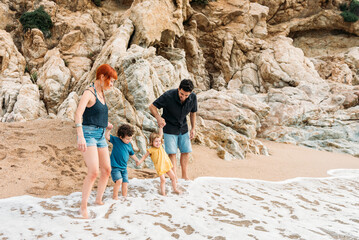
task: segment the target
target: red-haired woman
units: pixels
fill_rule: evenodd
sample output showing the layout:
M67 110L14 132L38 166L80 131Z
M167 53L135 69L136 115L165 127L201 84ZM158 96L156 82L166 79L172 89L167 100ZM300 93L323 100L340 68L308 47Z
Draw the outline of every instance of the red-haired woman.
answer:
M83 218L88 218L87 203L94 183L100 171L100 177L98 183L97 194L95 203L98 204L103 205L102 199L109 177L111 170L108 145L105 139L105 130L110 124L108 121L108 110L103 91L111 88L115 80L117 80L117 74L115 70L107 64L99 66L96 73L96 79L90 87L84 91L75 114L75 122L77 133L78 149L81 151L88 170L82 189L82 200L80 209L80 213Z

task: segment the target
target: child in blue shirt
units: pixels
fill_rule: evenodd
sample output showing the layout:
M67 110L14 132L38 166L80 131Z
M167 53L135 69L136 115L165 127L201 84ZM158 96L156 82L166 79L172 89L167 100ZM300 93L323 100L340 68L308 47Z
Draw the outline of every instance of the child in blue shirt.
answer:
M112 151L110 158L111 162L111 177L115 184L113 190L113 199L118 200L118 193L122 183L122 196L127 197L128 182L127 163L130 156L136 163L140 162L134 153L132 146L130 142L134 133L133 127L127 124L124 124L119 127L117 133L117 137L109 134L113 127L112 123L106 129L105 138L114 145Z

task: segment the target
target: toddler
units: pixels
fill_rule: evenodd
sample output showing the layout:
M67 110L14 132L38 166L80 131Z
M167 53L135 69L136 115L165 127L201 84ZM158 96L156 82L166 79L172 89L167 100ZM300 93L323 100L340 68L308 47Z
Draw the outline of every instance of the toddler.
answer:
M112 123L106 129L105 138L114 145L112 151L110 158L111 162L111 177L115 184L113 190L113 199L118 200L118 193L122 183L122 196L127 197L128 182L127 163L130 156L138 165L139 160L134 153L132 146L130 142L134 133L133 127L127 124L124 124L119 127L117 133L117 137L109 134L113 127Z
M182 193L177 189L176 178L172 169L173 167L171 162L162 145L163 143L162 134L163 136L163 129L159 128L159 133L151 133L149 141L150 148L148 148L146 153L137 164L138 167L150 154L151 159L153 162L158 175L159 175L161 183L160 184L160 191L163 196L166 196L165 189L165 173L169 176L172 182L173 191L178 194Z

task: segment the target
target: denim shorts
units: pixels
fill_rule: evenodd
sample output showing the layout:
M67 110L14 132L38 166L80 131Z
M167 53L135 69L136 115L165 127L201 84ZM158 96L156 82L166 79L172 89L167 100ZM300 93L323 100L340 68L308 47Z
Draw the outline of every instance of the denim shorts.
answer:
M97 146L97 148L103 148L108 146L108 145L105 138L105 128L89 125L84 125L82 126L84 137L85 138L87 147L93 146Z
M119 179L123 179L122 180L123 183L127 183L129 182L128 178L128 174L127 169L123 169L115 167L112 167L111 174L112 180L116 183Z
M192 152L192 149L190 140L189 136L189 132L186 132L188 133L178 135L168 134L164 133L164 140L165 150L167 154L176 154L177 152L177 148L179 148L180 152L183 153L188 153Z

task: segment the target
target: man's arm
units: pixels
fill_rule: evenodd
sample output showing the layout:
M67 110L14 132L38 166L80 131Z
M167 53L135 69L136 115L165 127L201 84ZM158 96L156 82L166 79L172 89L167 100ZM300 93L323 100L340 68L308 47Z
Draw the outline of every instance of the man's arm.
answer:
M165 119L162 118L158 112L158 111L157 107L152 104L149 107L149 109L151 113L156 119L159 127L162 128L166 125Z
M190 139L193 139L195 135L196 116L196 112L190 112L190 118L191 128L190 135Z

